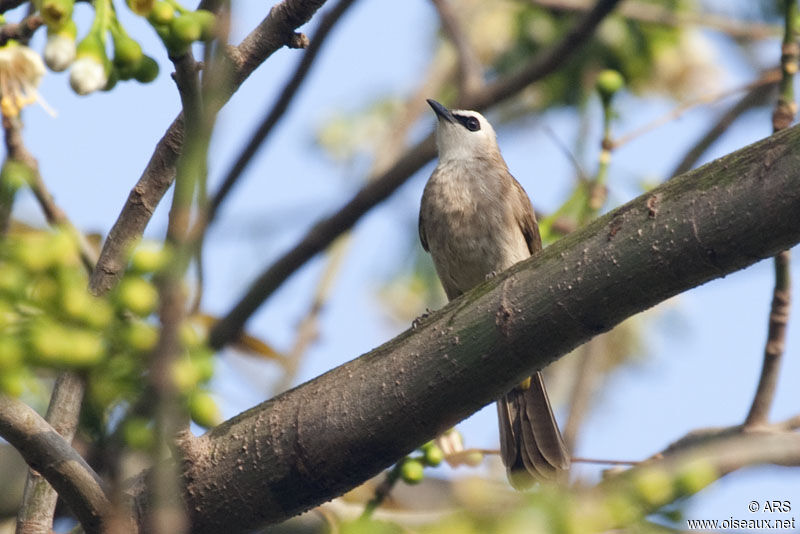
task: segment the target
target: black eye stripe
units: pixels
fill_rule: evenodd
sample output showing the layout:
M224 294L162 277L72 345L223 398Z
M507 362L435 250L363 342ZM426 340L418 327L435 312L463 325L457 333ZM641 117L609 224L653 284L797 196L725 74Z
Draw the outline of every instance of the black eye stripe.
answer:
M454 118L466 128L471 131L477 131L481 129L480 121L476 117L472 116L466 116L454 114Z

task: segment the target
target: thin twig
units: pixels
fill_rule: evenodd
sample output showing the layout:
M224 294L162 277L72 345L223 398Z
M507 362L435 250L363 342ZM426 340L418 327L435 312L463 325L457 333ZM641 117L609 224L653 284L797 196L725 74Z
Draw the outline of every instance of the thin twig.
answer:
M786 331L790 314L791 285L790 264L790 254L787 249L774 257L775 281L772 301L768 318L768 332L760 378L749 412L743 424L744 428L752 428L764 425L768 422L769 411L774 399L781 361L785 346ZM783 0L784 22L785 30L781 48L781 70L780 91L772 117L773 133L780 131L789 127L793 121L797 111L794 93L794 76L798 69L798 59L800 55L800 46L797 41L797 28L798 6L796 0Z
M668 176L677 176L691 170L710 147L746 112L756 107L766 104L779 84L773 80L770 84L756 85L731 107L723 113L701 138L697 141Z
M780 78L780 72L776 69L766 72L756 80L741 87L725 90L690 100L681 104L662 116L630 132L611 141L614 148L618 148L669 122L676 120L689 111L699 106L709 104L720 101L740 92L748 91L748 94L759 93L758 89L765 87L773 87Z
M775 25L762 24L750 21L741 21L705 12L676 10L656 4L641 2L627 1L619 8L619 14L628 19L648 23L677 27L684 27L688 25L700 26L717 30L734 38L757 39L762 39L776 36L780 34L780 28ZM531 4L555 10L582 12L592 8L593 0L528 0Z
M18 161L26 165L31 171L31 181L30 186L49 224L66 228L77 242L81 260L89 272L93 269L97 258L97 253L81 233L74 227L65 213L55 202L50 192L46 186L39 172L37 159L25 148L21 132L22 125L19 117L3 117L3 124L7 154L9 159Z
M412 175L435 156L434 135L430 135L407 150L392 166L365 186L338 212L320 221L310 229L298 244L268 267L250 286L245 294L224 318L215 325L210 334L210 345L218 349L236 338L246 322L255 311L288 277L307 261L332 243L334 239L352 227L367 211L390 195ZM482 91L466 98L462 104L475 108L483 108L500 102L512 96L532 83L548 75L561 66L586 43L603 18L612 10L619 0L600 0L595 8L591 11L565 36L564 40L538 57L520 71L485 87Z
M439 16L442 28L456 50L458 61L458 75L460 95L465 98L472 93L479 90L483 83L482 68L467 37L463 27L448 0L432 0Z
M105 294L121 276L125 266L125 260L129 247L140 238L156 207L174 179L177 160L183 146L184 136L183 114L179 114L158 143L144 172L132 190L117 220L109 233L90 281L90 289L95 294ZM273 7L265 18L238 46L225 48L233 70L230 79L232 83L215 100L215 105L221 107L255 69L277 50L296 41L294 29L308 21L325 0L285 0Z
M598 360L601 356L602 352L600 345L605 337L599 336L594 338L580 348L577 373L572 385L569 406L569 414L564 428L563 435L567 450L572 451L576 450L577 438L578 434L596 391L597 384Z
M209 224L214 218L219 207L275 126L280 121L304 80L332 29L349 7L353 4L354 0L341 0L333 8L325 13L317 29L295 71L283 88L277 100L265 115L246 147L241 151L235 162L227 172L220 187L210 201L207 211L205 225Z
M45 23L39 14L34 14L26 17L17 23L7 23L0 26L0 46L5 45L9 40L13 40L27 42L32 36L34 32Z

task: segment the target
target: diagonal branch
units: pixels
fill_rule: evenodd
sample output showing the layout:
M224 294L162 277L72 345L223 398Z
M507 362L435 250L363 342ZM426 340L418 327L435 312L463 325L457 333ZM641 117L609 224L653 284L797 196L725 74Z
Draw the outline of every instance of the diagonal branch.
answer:
M0 395L0 435L17 449L31 468L41 473L75 514L88 534L101 532L101 518L109 507L109 502L101 486L101 481L97 475L85 461L54 428L26 404L4 395Z
M336 237L347 231L370 209L387 198L410 177L435 156L435 146L432 134L407 150L388 170L371 180L344 206L337 212L317 222L295 246L263 271L229 313L215 325L210 334L211 347L220 348L238 336L245 323L264 301L293 273L310 259L330 245ZM522 70L485 87L482 91L466 97L460 104L466 107L481 109L500 102L512 96L532 83L543 78L564 64L568 58L579 51L605 16L612 10L619 0L600 0L594 9L590 11L560 43L536 58Z
M113 286L122 274L128 249L142 234L156 207L174 179L176 164L183 145L184 137L183 115L179 114L169 127L157 146L141 177L132 190L118 218L105 241L101 254L90 280L90 289L95 294L103 294ZM297 46L301 41L294 32L296 28L308 21L325 0L284 0L272 8L267 16L238 46L226 49L233 68L233 82L219 97L217 104L220 108L256 68L282 46Z
M239 415L199 438L193 456L185 460L186 497L193 527L198 533L247 531L263 523L278 522L347 491L496 398L516 383L621 321L679 293L748 266L800 242L800 127L789 129L668 182L600 218L481 285L378 348Z
M465 33L456 13L450 4L449 0L432 0L440 19L443 30L456 49L458 61L459 94L464 97L478 90L483 84L482 68Z
M340 0L332 9L324 14L301 60L291 78L286 84L277 100L261 122L247 145L242 151L233 165L226 174L221 186L209 204L205 222L206 226L213 220L219 207L261 146L284 114L307 75L316 58L332 29L355 0Z

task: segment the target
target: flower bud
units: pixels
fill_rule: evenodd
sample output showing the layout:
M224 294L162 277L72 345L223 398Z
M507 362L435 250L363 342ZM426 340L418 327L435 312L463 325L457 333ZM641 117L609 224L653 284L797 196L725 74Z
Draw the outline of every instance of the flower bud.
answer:
M135 69L143 58L142 49L138 42L126 35L120 33L113 37L114 53L114 57L113 64L121 69Z
M102 41L97 34L89 33L77 47L76 59L72 66L70 74L70 85L78 95L85 95L104 88L108 81L107 59Z
M74 6L74 0L43 0L41 4L40 12L43 20L48 27L52 29L57 30L66 25L71 19Z
M59 72L66 70L71 65L75 58L76 54L76 45L74 37L71 37L62 33L53 33L48 35L47 41L44 51L44 57L45 63L52 71Z
M145 317L155 311L158 301L158 292L152 284L142 278L136 277L126 277L119 285L117 292L118 301L121 306L142 317Z

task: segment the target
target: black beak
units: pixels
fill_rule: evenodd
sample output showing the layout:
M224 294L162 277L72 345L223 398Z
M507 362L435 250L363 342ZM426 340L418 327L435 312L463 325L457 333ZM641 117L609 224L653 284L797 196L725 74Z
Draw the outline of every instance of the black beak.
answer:
M438 102L432 99L427 99L428 103L434 111L439 119L443 119L449 122L456 122L452 114L448 109Z

